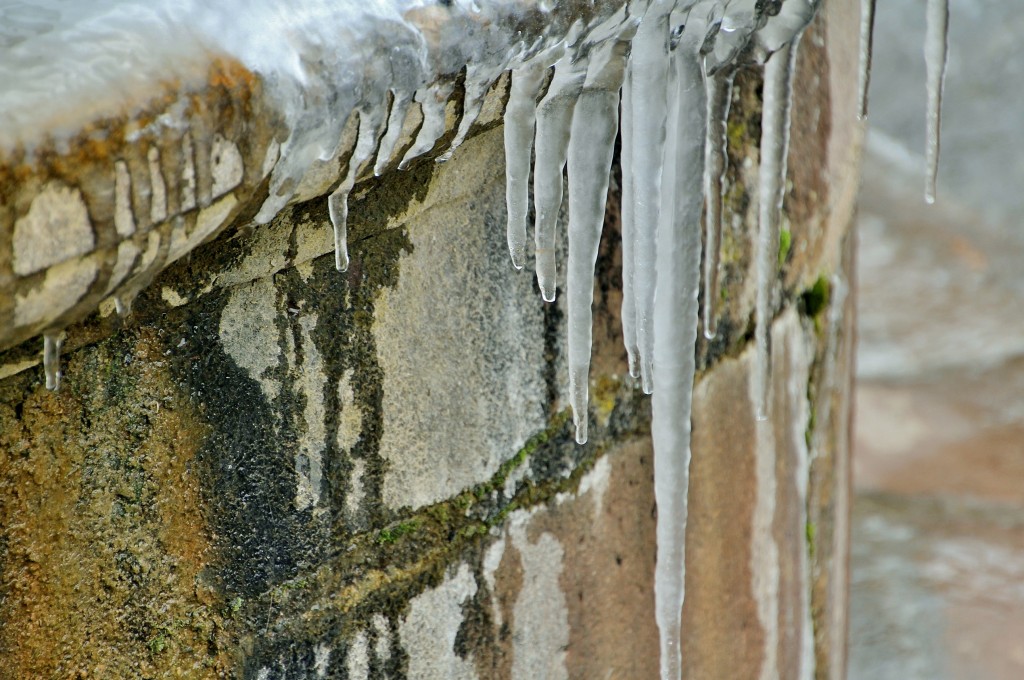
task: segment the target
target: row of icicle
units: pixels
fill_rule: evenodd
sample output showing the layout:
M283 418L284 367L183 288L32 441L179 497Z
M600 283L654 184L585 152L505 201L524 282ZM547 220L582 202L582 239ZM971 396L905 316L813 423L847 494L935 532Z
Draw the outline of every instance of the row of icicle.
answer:
M756 279L754 401L758 419L768 417L771 378L769 336L787 158L792 80L800 34L815 13L820 0L787 0L775 4L753 0L655 0L630 6L613 31L600 31L547 49L514 68L504 124L508 212L507 239L513 265L520 270L526 262L531 153L533 157L535 271L544 301L556 299L556 225L562 200L563 172L567 170L569 207L567 284L569 385L578 443L587 440L588 382L591 349L593 280L616 137L621 139L623 298L621 317L630 373L652 397L657 527L656 614L661 640L661 676L668 680L681 677L680 624L685 578L685 534L690 451L690 416L703 251L703 329L709 339L715 335L723 183L727 162L727 125L734 73L745 62L764 63L764 77L757 241L754 246ZM451 83L414 93L394 92L390 113L377 107L358 108L359 132L347 173L328 201L335 234L337 269L347 269L347 202L359 167L376 154L375 172L380 175L399 140L402 124L414 99L424 115L417 137L399 167L432 149L445 130L445 105L454 88ZM934 201L942 88L947 48L948 0L927 1L927 201ZM467 74L464 114L446 160L469 133L494 74ZM866 117L875 0L862 0L859 114ZM45 333L43 358L47 389L59 389L61 333Z

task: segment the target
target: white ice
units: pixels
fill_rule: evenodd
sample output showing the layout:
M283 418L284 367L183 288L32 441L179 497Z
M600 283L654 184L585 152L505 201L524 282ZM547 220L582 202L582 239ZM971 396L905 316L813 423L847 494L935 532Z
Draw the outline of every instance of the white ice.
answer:
M652 436L654 441L655 493L658 510L657 542L658 546L655 580L656 614L660 637L662 680L678 680L681 676L680 630L685 581L685 545L690 455L691 410L697 332L701 253L701 218L703 206L704 161L706 141L707 99L699 49L703 42L708 3L692 9L674 58L676 91L672 94L664 174L663 209L672 208L659 222L657 237L657 284L654 313L654 392L652 400Z
M713 339L717 332L718 278L723 199L723 183L727 168L728 118L731 101L734 70L726 69L714 75L705 75L707 106L707 135L705 153L704 191L706 199L704 265L704 295L703 318L704 334L706 338Z
M784 193L788 147L793 72L797 50L796 40L783 46L766 62L764 74L762 122L762 134L760 146L758 233L755 251L756 298L755 303L755 344L756 358L753 378L756 401L755 408L758 419L767 419L768 395L771 381L770 334L775 286L778 277L779 227Z
M62 334L56 333L43 333L44 343L43 360L45 379L45 385L48 390L55 391L60 388L62 375L60 365L60 356L63 340Z
M870 81L873 46L874 18L875 14L876 0L861 0L860 48L858 88L859 107L858 112L859 118L864 119L868 116L868 97Z
M415 95L415 101L419 104L423 119L415 140L399 165L399 169L407 169L412 160L431 151L445 131L446 120L445 115L446 106L455 86L455 82L449 80L418 90Z
M628 43L623 41L608 41L595 49L583 89L577 101L573 116L568 156L569 218L568 232L569 238L567 273L568 349L570 393L578 444L586 443L588 434L588 384L592 339L592 308L595 266L604 220L607 194L615 140L618 129L618 108L619 92L623 79Z
M943 89L948 47L947 43L948 27L948 0L928 0L925 45L925 51L928 107L927 111L926 152L927 177L926 182L925 198L928 203L933 203L936 196L936 185L940 147L941 110Z
M512 75L509 100L504 117L504 131L506 174L507 240L512 262L516 269L522 269L525 263L529 190L530 167L535 128L537 100L546 72L542 64L533 64L514 71Z
M633 251L632 282L636 319L637 359L644 392L650 394L653 389L653 316L655 277L656 234L661 198L661 177L668 111L667 84L669 80L669 16L674 7L672 0L654 0L642 20L632 44L631 118L633 125L630 137L632 158L631 162L634 200L632 210Z
M385 121L382 109L378 107L367 107L359 112L359 125L356 145L348 164L346 173L340 184L330 195L328 199L329 214L334 229L336 270L343 272L347 270L349 265L348 241L347 234L348 196L354 185L357 174L363 163L371 157L376 149L381 127Z
M574 61L571 55L567 55L557 62L548 90L538 106L536 116L536 157L534 171L535 228L535 262L537 278L543 299L550 302L556 298L556 229L558 215L562 200L563 182L563 171L566 164L573 113L586 76L587 58L581 58Z

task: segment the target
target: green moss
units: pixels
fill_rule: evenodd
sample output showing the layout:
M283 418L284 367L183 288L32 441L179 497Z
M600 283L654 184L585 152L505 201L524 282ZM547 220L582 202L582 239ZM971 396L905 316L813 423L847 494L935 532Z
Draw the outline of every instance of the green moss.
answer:
M151 656L156 656L162 653L166 649L168 640L166 634L162 631L149 641L149 648Z
M830 299L830 283L828 279L825 275L820 275L811 287L805 290L801 295L801 302L805 315L811 318L816 318L824 311L828 304Z
M747 133L747 128L745 122L741 120L734 120L730 119L728 123L728 139L730 147L735 149L740 147Z
M816 526L813 522L807 521L805 528L806 537L809 555L812 560L814 558L816 549L815 545L816 533Z
M377 539L377 544L389 544L394 543L400 538L416 531L420 526L420 521L416 519L404 521L385 528L378 532Z
M778 263L781 268L784 265L791 249L792 241L792 233L787 229L782 229L780 233L780 237L778 257Z
M451 566L462 560L476 561L490 540L498 535L510 514L520 509L540 507L562 493L573 493L607 446L626 437L647 433L647 421L630 405L633 392L619 382L613 398L617 402L606 429L598 428L587 447L578 447L572 439L571 412L568 408L552 417L546 428L533 436L486 481L444 501L398 516L391 514L385 526L348 537L344 550L309 572L309 588L291 586L272 588L241 608L250 613L240 627L255 630L254 635L263 636L272 627L278 640L319 639L327 625L341 638L367 625L371 616L380 614L399 620L412 597L442 582ZM330 607L321 606L329 592ZM520 480L513 490L509 480Z

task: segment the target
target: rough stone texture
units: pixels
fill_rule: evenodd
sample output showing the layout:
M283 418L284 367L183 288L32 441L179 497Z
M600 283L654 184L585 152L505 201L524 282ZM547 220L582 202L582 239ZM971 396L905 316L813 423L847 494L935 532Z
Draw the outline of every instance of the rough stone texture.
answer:
M35 344L12 347L0 362L0 677L491 678L648 678L657 674L657 639L653 616L654 520L648 400L626 377L619 331L617 198L613 190L596 283L591 442L575 446L566 401L562 303L543 305L528 272L516 273L505 259L501 131L484 127L444 166L429 161L356 185L349 221L352 266L343 276L334 271L330 225L322 198L291 206L266 228L246 228L244 200L223 210L241 217L234 228L171 265L140 293L132 316L120 323L106 309L69 329L62 391L45 392ZM842 678L845 664L849 375L852 343L851 222L859 135L852 102L854 2L834 0L805 37L801 55L786 223L795 246L782 255L773 341L775 380L771 420L754 421L748 391L752 303L750 236L754 227L759 101L757 72L740 75L732 118L720 337L699 347L683 657L688 678ZM110 198L110 234L99 240L104 278L113 271L114 234L133 231L141 254L151 243L141 219L182 210L182 194L147 195L144 210L116 220L116 190ZM219 205L202 190L237 178L230 149L196 187L198 205ZM248 141L225 133L239 148L243 184L250 182ZM132 170L168 160L163 146L156 157L138 148ZM166 263L175 235L160 233L156 256Z

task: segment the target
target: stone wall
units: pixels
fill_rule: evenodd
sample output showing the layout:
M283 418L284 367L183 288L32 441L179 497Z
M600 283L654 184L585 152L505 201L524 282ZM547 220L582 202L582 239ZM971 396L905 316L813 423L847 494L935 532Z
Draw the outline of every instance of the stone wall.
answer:
M349 218L351 266L343 275L334 270L331 228L323 198L292 205L266 227L249 228L244 208L223 235L173 263L144 290L123 322L106 308L69 329L62 391L44 391L36 340L0 356L0 600L0 677L489 678L649 678L657 675L657 637L653 615L654 527L649 400L627 376L619 330L619 256L615 182L598 266L590 443L575 445L568 416L563 303L543 304L529 271L516 272L506 259L502 134L492 114L447 164L427 160L357 185ZM792 244L781 252L777 315L772 331L775 374L771 421L755 421L750 395L753 282L750 244L755 225L760 75L741 72L733 106L719 337L698 347L683 661L689 678L843 678L845 670L849 378L852 359L852 218L860 138L853 93L856 46L854 2L834 0L805 36L801 52L784 226ZM491 94L497 110L506 95L504 81Z

